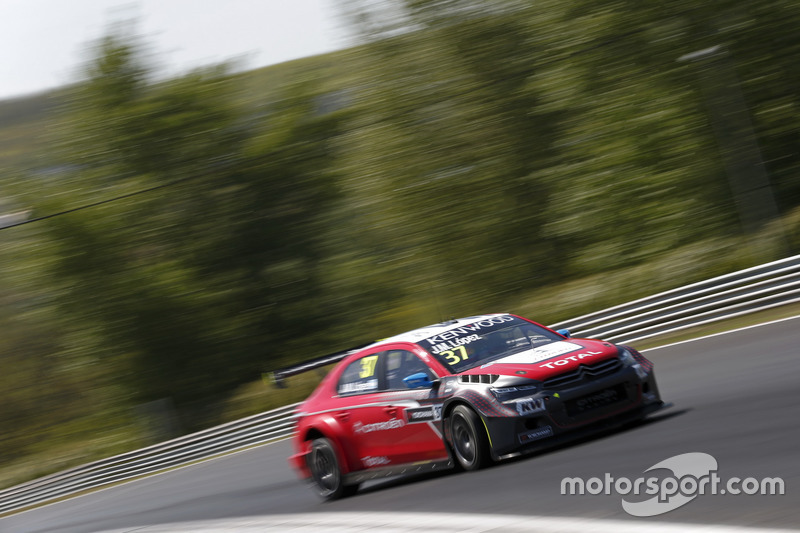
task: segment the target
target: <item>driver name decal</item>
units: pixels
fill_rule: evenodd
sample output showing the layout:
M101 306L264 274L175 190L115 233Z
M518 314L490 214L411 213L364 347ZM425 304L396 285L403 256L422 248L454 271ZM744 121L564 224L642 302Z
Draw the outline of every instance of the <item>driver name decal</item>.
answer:
M430 351L435 355L442 353L442 352L451 350L470 343L477 340L481 339L481 336L474 334L466 337L457 338L439 343L432 347Z

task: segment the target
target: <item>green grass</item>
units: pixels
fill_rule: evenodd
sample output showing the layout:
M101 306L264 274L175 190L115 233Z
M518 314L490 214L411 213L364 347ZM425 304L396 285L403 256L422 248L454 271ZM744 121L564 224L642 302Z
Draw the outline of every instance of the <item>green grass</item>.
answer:
M332 365L285 379L286 388L278 388L266 378L240 387L225 404L222 419L230 421L284 406L304 400L333 366Z

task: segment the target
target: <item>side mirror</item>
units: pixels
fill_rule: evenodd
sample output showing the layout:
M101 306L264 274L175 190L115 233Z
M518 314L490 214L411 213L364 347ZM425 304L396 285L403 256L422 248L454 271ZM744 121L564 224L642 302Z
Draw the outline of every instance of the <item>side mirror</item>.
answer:
M419 388L429 388L433 386L434 382L430 381L426 373L424 372L419 372L406 377L402 380L408 388L412 389Z
M556 331L559 334L567 338L569 338L571 337L571 333L569 329L560 329Z

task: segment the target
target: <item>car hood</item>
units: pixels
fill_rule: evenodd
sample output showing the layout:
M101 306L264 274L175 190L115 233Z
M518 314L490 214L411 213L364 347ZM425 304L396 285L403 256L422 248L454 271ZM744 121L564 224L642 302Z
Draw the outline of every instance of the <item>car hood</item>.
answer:
M525 377L530 379L541 380L577 369L580 364L589 365L613 358L618 356L618 349L612 344L604 341L584 339L570 339L557 341L526 350L506 355L487 363L462 372L461 375L494 374Z

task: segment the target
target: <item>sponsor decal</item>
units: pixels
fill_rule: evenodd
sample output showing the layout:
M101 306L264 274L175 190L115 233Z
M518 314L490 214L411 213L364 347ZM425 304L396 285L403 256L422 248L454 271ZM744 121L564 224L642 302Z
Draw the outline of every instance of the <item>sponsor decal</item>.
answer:
M712 455L700 452L691 452L674 456L656 463L644 471L648 476L642 476L632 479L625 477L616 478L607 472L603 477L594 477L587 479L572 477L563 478L561 482L561 495L608 495L615 494L624 496L621 500L622 507L628 514L639 517L650 517L660 515L684 506L699 496L731 495L736 496L755 495L768 496L785 494L785 481L778 477L766 477L759 479L752 477L732 477L725 479L718 475L718 462ZM643 499L643 495L651 498Z
M519 437L520 442L524 444L530 442L551 436L553 435L553 431L551 426L544 426L546 427L539 428L535 430L520 434Z
M579 412L607 405L613 403L618 400L619 394L615 389L606 389L600 392L575 400L575 406Z
M353 429L356 434L363 434L400 428L405 426L405 422L401 419L394 419L387 421L368 424L364 424L360 421L353 423Z
M526 398L524 399L516 400L516 410L520 416L524 416L546 410L544 398L532 399L534 398Z
M432 422L441 420L442 405L434 406L416 408L410 408L405 411L409 423Z
M559 360L539 365L540 368L545 368L552 369L558 366L562 366L567 364L571 361L577 361L581 360L585 358L591 357L602 354L604 352L588 351L587 352L578 354L564 358Z
M339 393L350 393L367 391L372 390L376 390L378 387L378 382L377 378L375 378L364 381L348 383L343 383L339 388Z
M624 385L617 385L617 386L597 391L578 398L566 401L565 405L568 416L573 416L595 409L611 405L628 399Z
M482 366L485 367L494 364L531 364L569 353L577 351L583 348L582 346L571 342L563 341L556 341L528 350L513 354Z
M514 317L506 315L502 316L492 317L459 327L451 329L441 333L429 337L424 340L432 345L446 342L446 341L457 338L463 335L469 335L484 329L507 322L514 321Z
M388 457L382 456L369 456L365 457L360 458L365 465L365 466L370 467L380 466L389 464L391 462Z

